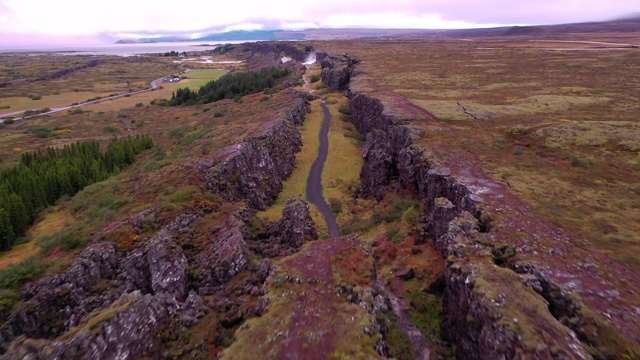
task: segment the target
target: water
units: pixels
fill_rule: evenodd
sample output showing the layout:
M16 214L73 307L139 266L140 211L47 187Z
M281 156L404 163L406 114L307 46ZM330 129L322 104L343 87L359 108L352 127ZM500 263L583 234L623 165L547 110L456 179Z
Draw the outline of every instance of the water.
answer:
M0 52L43 53L57 53L67 55L106 55L133 56L137 54L162 53L173 51L190 53L191 52L211 50L222 44L232 43L235 44L240 43L251 42L253 41L237 41L205 42L176 42L133 44L107 44L85 45L52 45L32 46L9 46L5 48L0 48ZM208 46L198 46L204 44Z

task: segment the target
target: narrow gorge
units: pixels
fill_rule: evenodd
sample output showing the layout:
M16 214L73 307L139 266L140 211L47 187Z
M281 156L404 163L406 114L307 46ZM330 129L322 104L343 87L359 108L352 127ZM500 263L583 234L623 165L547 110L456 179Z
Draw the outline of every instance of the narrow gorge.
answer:
M613 274L631 283L634 276L628 270L594 251L563 229L537 217L530 206L510 193L508 184L491 178L484 173L477 157L458 148L430 146L428 138L442 134L456 131L424 110L399 97L377 91L372 78L359 72L355 59L322 54L323 80L333 90L348 91L351 110L351 121L366 139L364 145L364 165L360 176L362 195L382 199L385 195L400 189L414 193L424 205L419 242L431 242L446 261L443 271L444 289L444 316L442 324L443 335L457 347L457 352L470 359L508 359L529 357L582 359L594 356L616 356L621 347L638 341L633 325L626 320L635 310L623 300L634 294L634 290L615 288ZM565 261L570 253L573 261Z

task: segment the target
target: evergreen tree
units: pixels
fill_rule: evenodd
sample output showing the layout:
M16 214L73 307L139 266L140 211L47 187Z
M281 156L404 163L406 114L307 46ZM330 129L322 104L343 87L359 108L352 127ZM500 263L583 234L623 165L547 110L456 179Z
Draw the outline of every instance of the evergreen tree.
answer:
M66 145L62 148L47 148L44 152L27 152L22 154L20 162L17 166L0 172L0 251L9 249L16 236L22 236L44 208L53 204L62 196L66 194L72 196L86 186L105 179L110 175L118 172L135 161L135 155L153 146L152 140L145 135L120 139L115 139L108 144L107 149L103 151L97 141L91 141Z
M173 94L169 103L171 105L190 105L208 103L214 102L223 99L232 99L237 96L242 96L259 92L272 88L281 80L292 74L290 70L286 68L281 68L273 67L263 69L258 72L248 72L227 74L219 79L208 83L201 87L197 92L193 91L188 88L180 88Z

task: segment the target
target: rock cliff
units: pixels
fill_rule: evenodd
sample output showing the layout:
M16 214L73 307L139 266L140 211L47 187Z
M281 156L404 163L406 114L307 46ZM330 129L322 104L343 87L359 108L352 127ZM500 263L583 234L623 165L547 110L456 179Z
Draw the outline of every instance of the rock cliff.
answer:
M205 202L186 207L148 237L142 239L129 251L119 251L115 244L104 240L103 236L96 236L96 241L81 253L67 270L25 286L21 295L24 304L0 322L0 352L7 359L37 358L42 359L83 358L105 359L150 357L157 358L165 356L159 335L161 328L169 326L171 334L185 333L212 309L228 315L221 320L221 327L233 327L248 314L260 314L264 307L240 309L242 295L261 296L260 284L264 283L270 268L268 261L251 264L246 239L248 233L238 213L228 214L223 226L210 229L203 243L185 245L183 239L209 214L218 211L218 207ZM301 146L300 135L295 125L301 125L310 106L306 98L292 92L291 105L280 113L259 133L250 135L245 141L227 148L220 157L203 159L190 166L196 170L202 185L232 201L246 202L250 207L261 209L269 205L282 189L282 181L291 174L295 163L295 154ZM295 252L307 238L317 238L306 203L298 199L290 202L285 210L285 218L278 223L278 237ZM157 206L132 216L124 224L139 230L146 219L155 222L162 210ZM249 271L249 284L224 288L237 274ZM206 307L202 296L215 295ZM203 346L197 351L209 351ZM106 229L98 234L110 232Z
M358 59L351 58L347 55L343 56L342 58L328 54L324 52L320 52L316 54L316 62L320 63L322 67L321 78L323 82L328 86L331 91L342 91L347 89L350 79L357 74L354 65L358 63Z
M401 110L388 110L379 99L358 91L358 87L352 87L349 95L353 125L366 137L363 151L364 163L361 173L362 195L381 198L385 192L400 187L415 192L425 205L424 224L421 241L433 240L441 255L447 259L444 275L446 286L444 332L457 346L462 357L475 359L550 358L589 358L594 354L609 354L626 341L634 343L633 325L629 326L624 319L634 310L625 305L619 290L611 285L613 279L599 268L612 262L601 258L596 260L583 243L560 228L536 217L529 206L510 194L506 184L490 178L480 170L480 163L474 156L459 149L440 149L428 146L428 135L437 136L438 131L451 131L425 112L421 118L415 117L416 109L409 120ZM424 130L411 126L412 121L426 123L438 130L425 134ZM616 264L616 273L633 276L622 267ZM323 63L326 71L335 71L335 64ZM601 338L610 331L615 331L614 340ZM329 86L341 83L330 77L326 77ZM570 253L573 260L569 262L565 259ZM613 294L604 297L595 294Z
M309 205L299 195L288 200L286 205L283 210L281 219L265 226L265 230L263 234L256 234L253 238L250 245L251 249L257 253L267 257L274 257L290 255L298 251L306 242L318 239L318 235L309 209ZM254 218L253 221L258 220Z
M282 189L282 181L292 174L295 162L295 154L299 151L302 144L299 132L294 126L302 124L309 109L309 103L303 95L298 94L293 100L291 106L287 108L277 121L264 132L245 141L230 147L223 151L222 160L208 158L199 161L195 166L202 181L209 190L219 193L228 200L233 201L246 200L251 207L262 210L274 201Z

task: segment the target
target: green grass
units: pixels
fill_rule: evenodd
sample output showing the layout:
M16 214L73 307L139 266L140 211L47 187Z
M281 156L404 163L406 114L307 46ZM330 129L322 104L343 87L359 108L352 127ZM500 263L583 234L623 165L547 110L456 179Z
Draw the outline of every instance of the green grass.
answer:
M300 152L296 154L296 166L291 176L284 182L283 191L279 194L277 199L273 205L264 211L258 213L259 216L264 216L271 220L276 220L280 218L287 201L294 196L301 195L306 201L306 188L308 176L312 165L318 155L319 143L319 132L322 124L323 114L317 102L312 105L312 113L308 114L306 119L304 125L299 128L301 135L303 146ZM315 213L314 218L316 225L322 226L324 220Z
M176 90L179 88L189 88L193 90L198 90L202 86L206 84L211 81L216 80L228 72L227 70L198 70L192 71L180 75L189 77L177 83L163 83L162 86L172 90Z

